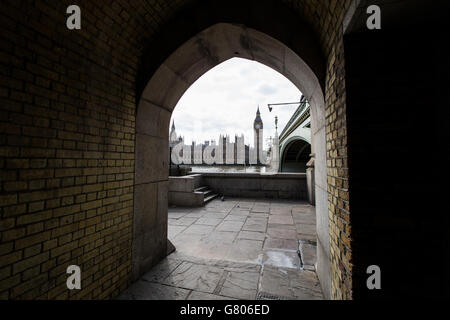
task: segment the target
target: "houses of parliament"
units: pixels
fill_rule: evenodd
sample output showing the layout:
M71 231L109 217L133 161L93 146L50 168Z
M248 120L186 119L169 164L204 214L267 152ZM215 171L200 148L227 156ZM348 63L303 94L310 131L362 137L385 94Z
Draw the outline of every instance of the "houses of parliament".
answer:
M189 145L184 144L184 138L176 133L174 120L169 134L170 158L171 164L183 164L188 165L192 164L203 165L257 165L261 166L266 165L267 159L266 152L263 147L263 123L260 112L258 107L255 118L253 122L254 142L253 147L245 143L243 133L239 137L236 134L232 143L229 135L220 135L217 144L214 139L198 144L194 141Z

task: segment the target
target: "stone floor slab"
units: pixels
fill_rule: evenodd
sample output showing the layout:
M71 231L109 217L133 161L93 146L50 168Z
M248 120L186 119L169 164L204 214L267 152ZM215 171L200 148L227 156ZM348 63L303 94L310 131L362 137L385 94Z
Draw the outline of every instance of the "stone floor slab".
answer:
M122 295L117 298L120 300L185 300L187 297L190 291L182 288L174 287L161 284L157 283L153 283L141 280L139 280L131 285Z
M241 231L238 236L238 239L258 240L262 241L264 240L266 236L264 232L246 231Z
M273 215L291 215L291 208L289 207L285 207L287 208L271 208L270 210L270 214Z
M176 248L174 252L146 274L123 295L128 299L255 299L258 294L269 297L286 297L290 299L321 299L321 294L314 268L315 254L315 220L314 207L297 201L246 199L232 198L224 201L213 200L204 207L195 208L169 207L168 237ZM297 254L298 240L303 241L302 255L304 262L304 270L300 269L300 259Z
M221 231L214 231L202 238L201 242L210 243L212 242L217 243L222 243L229 244L233 243L236 238L238 234L237 232Z
M251 300L255 300L256 296L259 278L259 273L255 272L241 271L243 272L234 271L232 272L228 272L225 280L219 292L222 295L233 297L240 299Z
M280 224L289 225L293 225L294 223L292 216L288 215L271 215L268 220L269 224Z
M287 229L281 228L276 228L270 227L267 229L267 233L271 238L288 239L292 239L297 240L297 232L294 230Z
M224 219L224 221L240 221L245 222L247 218L247 215L242 215L228 214Z
M241 221L227 220L229 221L224 221L217 226L216 229L218 231L227 231L236 232L240 231L245 222Z
M262 262L264 266L269 266L286 268L295 269L299 270L301 266L300 259L298 255L297 251L280 250L265 250L264 253Z
M189 262L182 262L164 281L164 283L172 286L177 287L188 289L196 290L209 293L213 293L222 275L223 270L219 268L210 266L194 264Z
M236 299L228 297L218 295L207 293L196 291L191 291L190 295L188 296L187 300L236 300Z
M265 232L267 228L267 219L261 218L255 218L251 217L247 219L243 227L242 226L242 230L246 231Z
M169 225L180 226L189 226L195 222L196 220L197 222L197 218L190 218L185 216L178 219L172 219L169 221Z
M280 249L295 250L295 252L298 248L298 241L291 239L290 239L269 238L265 241L264 245L264 249Z
M314 272L308 271L302 271L280 268L264 267L262 274L260 285L261 286L260 290L275 295L293 298L294 299L314 300L323 298L322 297L319 283Z
M202 235L207 234L213 231L214 229L214 227L212 226L198 225L190 225L186 230L185 229L183 233L188 234L197 234Z
M314 235L316 234L316 226L311 224L296 224L297 233L301 234Z
M188 212L190 211L173 211L169 210L168 214L168 218L171 219L178 219L190 213Z
M316 245L311 244L302 241L301 246L301 250L303 265L314 266L316 262L316 253L317 249Z
M188 227L185 226L170 226L168 229L168 238L171 239L172 239L182 232L184 230Z
M228 214L229 213L212 212L207 212L204 216L203 214L203 218L209 218L220 219L224 219Z
M142 279L151 282L161 282L174 270L183 262L181 260L173 259L168 259L166 258L158 264L143 276Z
M222 222L222 219L217 218L201 217L203 218L199 218L195 223L195 224L206 225L212 226L216 226Z

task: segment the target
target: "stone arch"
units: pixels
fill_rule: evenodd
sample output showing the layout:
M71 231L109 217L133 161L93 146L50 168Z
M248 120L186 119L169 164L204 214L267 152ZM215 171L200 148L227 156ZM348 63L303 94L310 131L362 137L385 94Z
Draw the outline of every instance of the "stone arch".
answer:
M212 24L195 34L188 25L189 20L183 19L165 31L166 38L174 30L184 30L180 24L184 24L190 32L184 31L176 38L185 37L183 42L178 48L173 48L173 43L144 58L137 88L140 98L137 109L136 122L135 191L134 202L132 277L136 279L166 255L167 221L168 162L168 137L170 117L175 105L187 89L203 74L218 64L233 57L239 57L257 61L281 73L295 85L307 98L311 104L312 137L314 152L321 155L316 163L317 174L326 185L325 108L324 95L325 63L313 32L295 16L288 12L274 11L273 19L287 19L287 23L280 27L275 23L266 24L264 20L259 19L234 23L220 22ZM324 216L320 220L327 223L318 223L318 228L325 237L326 250L329 250L328 213L328 203L326 199L321 207L317 207L317 215ZM321 281L325 296L329 297L330 286L329 269L329 260L318 264L318 268L324 266L324 271L317 273L326 275ZM156 58L155 54L161 55L161 51L168 53L166 58ZM293 25L300 28L298 33L292 32ZM248 26L260 26L264 32ZM144 71L151 75L147 81ZM271 30L267 29L267 25L273 26ZM206 22L211 22L209 16Z
M285 142L282 143L282 146L280 150L280 157L282 156L287 146L293 141L298 140L302 140L308 143L309 144L311 144L311 141L301 136L299 136L295 135L297 136L292 136L288 138Z
M286 164L286 160L287 152L292 148L294 144L301 142L302 143L302 147L297 156L304 153L305 148L309 147L310 149L311 145L310 142L309 142L305 139L304 138L299 136L295 136L288 139L283 145L282 151L281 149L280 152L280 171L285 172L284 164L285 165ZM305 163L305 171L306 169L306 164L307 160ZM309 156L310 152L308 154L308 159L309 161Z

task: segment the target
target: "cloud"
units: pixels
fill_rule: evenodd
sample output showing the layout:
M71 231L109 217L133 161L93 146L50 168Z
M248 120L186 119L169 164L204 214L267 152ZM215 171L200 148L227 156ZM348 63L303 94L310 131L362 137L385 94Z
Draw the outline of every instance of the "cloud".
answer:
M272 95L276 93L278 89L267 84L263 84L258 88L258 92L263 93L261 94L266 95L268 96Z
M278 130L279 134L296 109L296 105L275 107L270 114L267 107L267 103L274 103L298 101L301 95L300 91L287 79L276 71L257 62L239 58L232 58L211 69L201 77L189 88L178 102L172 115L175 122L177 134L184 136L187 143L192 141L201 142L212 139L217 141L220 134L228 134L232 137L244 133L246 143L253 144L253 123L258 105L260 106L261 115L264 125L264 137L273 136L275 129L274 119L277 115L279 119Z

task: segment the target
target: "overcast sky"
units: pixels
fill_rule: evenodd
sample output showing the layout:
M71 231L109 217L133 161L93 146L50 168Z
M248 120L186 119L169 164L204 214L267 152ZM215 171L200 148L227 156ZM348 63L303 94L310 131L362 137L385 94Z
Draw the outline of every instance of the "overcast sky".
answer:
M197 80L185 93L179 101L173 113L171 122L175 119L176 133L185 137L185 143L189 143L193 140L198 143L213 139L218 141L219 134L229 134L233 143L235 134L239 135L243 133L245 138L245 144L253 144L253 123L259 103L264 129L264 139L274 135L275 129L274 116L278 116L278 131L279 135L298 105L280 106L275 106L272 112L268 112L267 103L274 103L299 101L301 93L291 82L282 75L270 68L257 62L239 58L233 58L222 63L210 70Z

